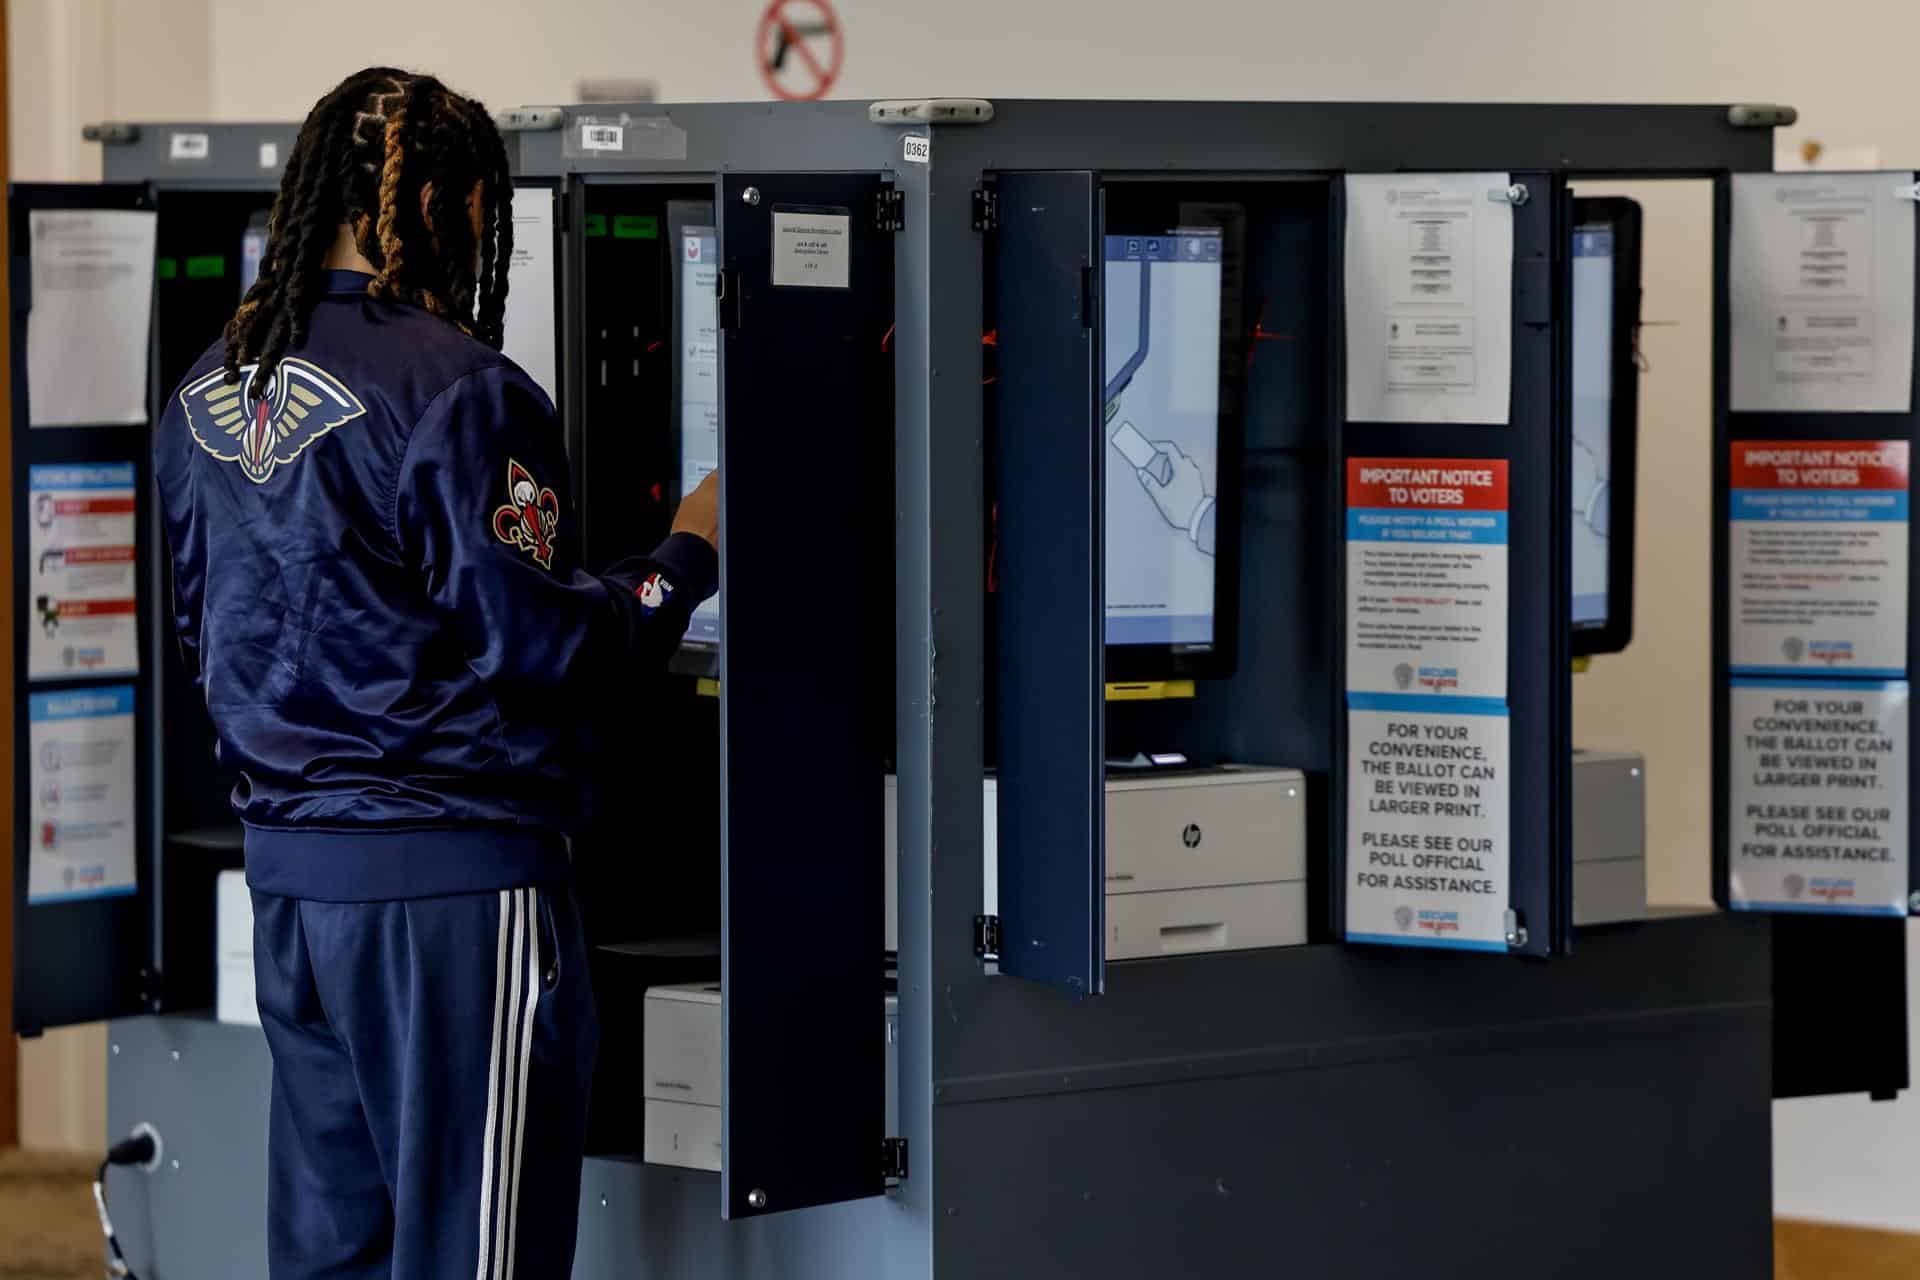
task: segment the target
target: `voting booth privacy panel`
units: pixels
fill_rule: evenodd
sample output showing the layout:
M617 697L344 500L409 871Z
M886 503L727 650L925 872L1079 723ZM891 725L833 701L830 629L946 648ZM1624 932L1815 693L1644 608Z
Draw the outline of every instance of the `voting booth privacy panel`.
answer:
M560 404L589 565L645 550L665 532L674 499L720 467L724 582L667 677L604 690L600 806L574 844L604 1039L587 1174L580 1275L695 1264L769 1276L1001 1274L1010 1237L1048 1242L1034 1273L1237 1273L1268 1261L1277 1210L1307 1271L1394 1272L1432 1255L1503 1268L1530 1249L1562 1256L1570 1206L1602 1194L1667 1240L1715 1239L1717 1269L1765 1265L1769 1012L1766 923L1731 914L1658 921L1570 940L1568 175L1712 176L1767 168L1772 136L1725 109L1019 102L538 108L505 113L518 190L508 347ZM208 1004L205 992L140 984L212 948L172 877L238 864L232 830L193 846L164 836L229 822L196 707L171 662L140 425L15 432L20 466L133 466L142 661L132 683L138 894L22 907L23 1025ZM719 1004L712 1099L674 1112L712 1174L655 1164L655 1085L640 1041L646 990L671 986L691 1020ZM220 1027L152 1018L116 1027L115 1117L166 1107L244 1145L212 1096L138 1064L218 1050ZM1220 781L1284 809L1296 866L1193 884L1225 837L1176 806ZM154 394L166 382L168 209L201 191L174 181L170 131L151 126L106 154L128 202L158 209ZM111 762L118 678L60 678L44 711L63 766ZM47 473L49 511L107 546L122 472ZM235 172L208 188L244 229L272 182ZM1508 1186L1517 1237L1485 1239L1472 1187ZM208 1151L193 1176L255 1194L244 1164ZM1643 1176L1650 1141L1698 1195ZM15 279L32 270L25 200L17 190ZM1594 1275L1628 1261L1627 1242L1594 1244ZM261 1071L257 1044L205 1078ZM47 208L87 209L92 198L46 191ZM196 354L224 316L191 322ZM21 811L46 780L21 768ZM892 985L898 1018L872 1026ZM15 862L35 856L24 817Z
M1915 647L1910 470L1915 427L1915 174L1901 173L1734 174L1717 183L1716 403L1714 525L1714 657L1716 898L1730 909L1781 914L1776 930L1776 1090L1784 1097L1848 1087L1886 1098L1907 1085L1905 1026L1882 1011L1905 1006L1905 918L1920 909L1910 807L1920 769L1911 747L1910 663ZM1843 956L1864 981L1837 999L1819 972Z
M292 125L159 126L113 126L104 138L106 182L79 186L15 185L10 194L15 520L14 530L16 1025L22 1032L130 1013L208 1006L213 996L213 876L239 863L240 845L204 709L182 668L167 611L171 588L150 485L150 430L164 396L217 334L239 298L294 131Z

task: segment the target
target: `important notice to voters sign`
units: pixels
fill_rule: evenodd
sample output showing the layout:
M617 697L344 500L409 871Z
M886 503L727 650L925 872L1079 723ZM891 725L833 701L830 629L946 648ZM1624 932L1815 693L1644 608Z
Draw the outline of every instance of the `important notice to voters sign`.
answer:
M1508 464L1505 460L1352 458L1347 463L1347 689L1351 692L1425 694L1505 700L1507 689L1508 607Z
M1346 941L1505 952L1509 885L1509 721L1506 706L1490 700L1349 694Z
M1774 911L1906 916L1909 890L1909 698L1907 682L1776 679L1733 680L1729 698L1731 763L1729 901L1734 908Z
M1907 675L1909 444L1897 441L1736 441L1732 446L1730 481L1729 664L1735 675L1809 674L1899 678Z

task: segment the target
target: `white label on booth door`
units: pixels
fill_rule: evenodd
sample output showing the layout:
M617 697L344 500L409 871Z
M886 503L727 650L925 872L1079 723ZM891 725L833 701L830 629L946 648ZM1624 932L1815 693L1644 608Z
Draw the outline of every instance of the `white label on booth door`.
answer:
M772 285L847 289L850 285L850 243L851 217L845 214L775 211L772 215Z
M1356 694L1349 696L1349 735L1346 939L1355 942L1506 952L1510 856L1509 718L1503 703L1462 699L1436 711L1430 699Z
M28 559L23 609L27 618L29 680L136 673L138 668L135 469L133 463L96 465L36 465L29 468L28 505Z
M210 136L202 132L187 133L177 132L170 135L169 158L173 161L204 161L210 157Z
M1347 469L1347 687L1349 691L1505 700L1507 690L1508 608L1508 463L1504 460L1350 458Z
M1345 275L1348 419L1355 421L1508 424L1510 413L1513 230L1513 207L1504 199L1511 177L1503 172L1453 175L1349 175L1346 179Z
M136 891L135 842L135 748L134 691L131 685L29 695L30 809L27 903L35 905L130 894Z
M1907 682L1780 680L1734 680L1729 692L1731 781L1729 901L1736 909L1840 914L1906 916L1909 890L1909 699Z
M1907 674L1909 523L1909 444L1904 441L1801 441L1735 441L1731 447L1730 491L1729 660L1734 675L1814 674L1900 678Z
M1731 302L1731 408L1737 412L1907 412L1911 410L1915 291L1915 203L1900 192L1914 183L1913 173L1734 174L1732 181Z
M930 164L931 152L931 141L929 137L909 134L903 136L903 158L907 163Z
M581 126L581 150L596 152L621 152L624 148L624 127L620 125L593 123L586 123Z

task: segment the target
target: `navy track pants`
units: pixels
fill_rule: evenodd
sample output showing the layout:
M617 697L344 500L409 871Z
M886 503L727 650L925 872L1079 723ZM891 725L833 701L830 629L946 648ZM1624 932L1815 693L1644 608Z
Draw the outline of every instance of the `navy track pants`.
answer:
M571 1272L588 1101L598 1034L579 916L570 883L453 896L370 903L330 903L254 894L257 998L273 1062L269 1150L269 1255L272 1280L564 1280Z

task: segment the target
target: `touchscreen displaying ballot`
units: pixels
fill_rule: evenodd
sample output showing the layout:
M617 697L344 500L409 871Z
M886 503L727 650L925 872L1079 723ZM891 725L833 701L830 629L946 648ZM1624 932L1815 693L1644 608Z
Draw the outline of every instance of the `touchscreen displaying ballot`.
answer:
M1573 422L1572 502L1573 584L1571 621L1575 628L1602 626L1609 620L1609 538L1614 310L1614 231L1609 226L1583 226L1575 232L1573 262Z
M1105 385L1103 431L1108 444L1106 475L1105 637L1108 645L1154 645L1187 652L1210 650L1215 644L1215 585L1223 238L1220 228L1183 228L1160 235L1118 235L1105 238Z
M688 227L683 230L680 247L679 386L679 479L681 495L689 493L719 465L719 420L717 302L718 258L717 231L711 227ZM717 594L696 608L685 636L689 643L717 645L720 637L721 601Z

